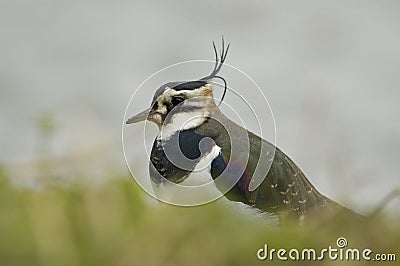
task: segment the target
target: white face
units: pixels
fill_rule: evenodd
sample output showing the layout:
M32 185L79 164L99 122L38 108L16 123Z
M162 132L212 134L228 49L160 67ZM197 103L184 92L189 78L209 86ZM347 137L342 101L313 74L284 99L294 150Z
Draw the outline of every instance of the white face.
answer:
M160 134L161 138L167 138L175 132L177 131L196 127L202 123L216 107L213 98L211 85L207 84L205 86L192 90L176 90L172 88L166 87L161 95L156 98L150 113L148 119L158 125L160 129Z

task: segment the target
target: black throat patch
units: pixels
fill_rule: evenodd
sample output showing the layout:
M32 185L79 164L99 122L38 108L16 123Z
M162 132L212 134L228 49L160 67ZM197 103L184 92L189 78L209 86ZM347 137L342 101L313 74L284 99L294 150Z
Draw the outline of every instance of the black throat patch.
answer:
M215 144L210 138L195 132L195 129L189 129L174 134L166 140L162 140L158 138L154 141L150 159L150 175L153 181L157 184L161 183L164 178L175 183L180 183L191 173L202 158L204 156L209 153Z

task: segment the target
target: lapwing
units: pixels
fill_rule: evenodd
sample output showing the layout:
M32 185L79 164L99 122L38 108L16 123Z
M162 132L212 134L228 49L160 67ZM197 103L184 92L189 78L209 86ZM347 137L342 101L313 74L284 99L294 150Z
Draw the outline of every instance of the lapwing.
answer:
M161 86L154 94L150 108L128 119L125 124L131 124L147 120L156 124L160 132L154 141L150 156L149 171L154 191L168 190L167 183L183 185L203 184L205 182L214 183L214 187L223 193L224 199L253 210L257 213L274 214L280 221L289 219L302 221L309 217L325 217L341 211L352 212L333 201L319 192L300 169L287 155L274 145L235 123L223 114L214 100L213 92L215 79L223 80L224 90L220 103L224 98L227 88L226 80L218 74L226 59L229 48L229 43L226 47L222 38L222 48L219 54L213 41L215 60L214 68L210 74L197 80L169 82ZM269 165L261 181L255 188L251 188L251 182L254 176L257 165ZM214 182L223 174L225 178L220 183ZM246 154L245 159L240 158L242 154ZM232 154L235 147L236 155Z

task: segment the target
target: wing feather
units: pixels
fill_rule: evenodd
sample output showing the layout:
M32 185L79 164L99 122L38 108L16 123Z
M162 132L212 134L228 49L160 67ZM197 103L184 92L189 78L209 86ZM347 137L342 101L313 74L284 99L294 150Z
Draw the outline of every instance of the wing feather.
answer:
M246 149L250 148L250 152L248 161L246 165L234 163L232 167L241 169L243 173L240 179L237 183L225 196L231 200L242 202L266 212L271 212L275 213L282 212L297 216L301 216L321 207L329 206L335 208L339 205L321 194L309 181L304 174L290 158L273 144L246 130L248 138L246 145L243 135L243 129L239 126L225 117L219 112L217 119L210 119L196 130L200 133L211 137L221 149L221 154L213 162L211 169L211 174L214 179L218 177L228 165L231 155L231 140L236 145L243 148L243 152L247 152ZM249 191L248 185L258 163L268 163L272 161L272 163L268 173L262 183L253 191ZM261 154L261 145L263 145L263 154ZM217 121L223 121L223 126Z

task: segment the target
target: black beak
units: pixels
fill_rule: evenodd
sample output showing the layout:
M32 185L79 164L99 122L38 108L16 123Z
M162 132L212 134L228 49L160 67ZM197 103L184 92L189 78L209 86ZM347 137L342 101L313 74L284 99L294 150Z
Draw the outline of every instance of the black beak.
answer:
M139 113L134 116L130 118L126 121L126 124L130 124L139 122L143 121L147 119L151 111L151 109L148 109L144 111Z

